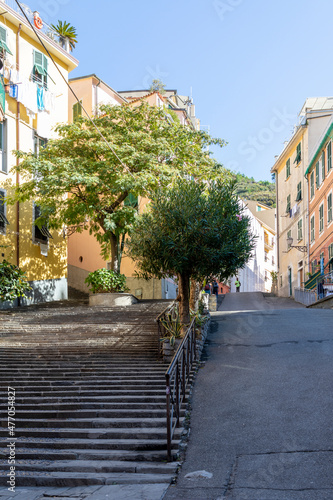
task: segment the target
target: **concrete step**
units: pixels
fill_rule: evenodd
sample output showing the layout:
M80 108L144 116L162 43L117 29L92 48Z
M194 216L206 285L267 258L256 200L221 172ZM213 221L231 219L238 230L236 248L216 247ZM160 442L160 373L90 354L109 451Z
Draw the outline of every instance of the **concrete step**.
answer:
M102 485L123 484L145 484L170 483L174 474L155 474L123 473L106 473L66 472L30 471L32 472L16 470L16 477L17 483L21 486L67 486L74 487L84 485L94 485L98 484ZM8 477L6 470L0 471L0 486L7 486Z
M34 427L15 427L15 435L21 442L23 437L26 439L32 437L36 439L57 439L57 438L74 440L79 439L96 440L101 439L106 440L108 439L113 440L117 439L122 440L130 439L149 440L166 440L167 434L166 427L118 427L114 429L110 428L62 428L60 429L55 426L42 428ZM8 435L8 428L0 428L0 438L5 439ZM182 429L175 429L174 434L175 438L180 435Z
M104 450L86 449L58 450L50 448L32 448L20 448L19 453L19 461L28 460L32 461L37 460L67 461L74 460L92 460L105 461L116 460L125 462L130 461L140 461L161 462L166 463L167 454L166 449L158 450L131 450L117 449L113 450L109 449ZM8 448L0 448L0 459L2 456L7 464ZM172 450L173 459L176 460L178 452L178 450L175 446Z
M62 438L33 437L20 436L16 443L17 457L19 454L19 448L36 448L43 449L51 446L53 450L69 450L76 449L99 450L135 450L139 451L150 450L156 451L157 450L166 450L166 440L164 435L162 439L137 439L133 438L123 439L93 439L64 437ZM9 440L0 439L0 448L6 449ZM179 440L174 439L173 444L175 448L179 444Z
M25 401L17 407L21 410L36 410L37 407L41 411L47 410L68 411L73 411L89 409L104 410L118 410L123 409L124 411L129 410L142 409L142 405L140 401L128 402L122 402L120 399L116 402L81 402L81 401L65 403L57 401L52 403L48 403L40 400L39 403L27 404ZM144 407L146 409L166 409L166 404L165 399L160 402L155 401L149 402L145 402ZM1 404L0 409L3 413L7 412L7 405Z
M166 419L166 411L165 404L162 408L152 409L143 409L140 407L137 409L124 409L121 407L120 409L102 410L98 409L94 410L89 409L85 410L76 409L74 414L73 411L49 411L41 409L36 411L34 406L32 410L22 411L21 407L17 410L15 415L16 421L21 423L22 427L24 421L34 421L39 420L42 422L46 422L49 420L54 420L59 421L64 420L67 422L71 422L68 419L78 420L85 419L90 421L94 419L144 419L149 418ZM182 410L180 415L184 416L185 410ZM4 413L7 406L3 410Z
M128 473L153 474L169 474L175 472L179 466L178 462L160 463L137 461L133 461L129 460L125 462L121 460L47 460L43 459L17 460L17 468L21 471L34 471L38 472L42 471L55 472L87 472L91 473L95 472L102 473L117 473L121 472ZM5 470L7 465L7 460L0 460L0 470Z
M39 428L76 429L106 429L129 428L134 428L138 429L143 428L162 428L166 423L166 416L158 417L145 417L137 418L137 415L130 418L123 417L119 418L105 418L101 417L95 418L78 418L77 415L72 415L72 418L64 419L39 419L35 418L25 419L20 418L16 414L16 422L18 423L21 430L23 433L25 428ZM7 428L7 422L3 422L3 427Z

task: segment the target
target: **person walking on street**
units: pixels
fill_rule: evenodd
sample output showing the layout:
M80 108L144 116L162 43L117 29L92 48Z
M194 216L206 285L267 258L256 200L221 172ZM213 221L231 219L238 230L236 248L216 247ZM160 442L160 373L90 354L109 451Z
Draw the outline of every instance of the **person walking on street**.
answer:
M213 282L213 294L217 296L215 297L218 297L219 287L217 282L216 279Z
M235 282L236 292L240 292L240 288L241 284L238 277L237 277Z

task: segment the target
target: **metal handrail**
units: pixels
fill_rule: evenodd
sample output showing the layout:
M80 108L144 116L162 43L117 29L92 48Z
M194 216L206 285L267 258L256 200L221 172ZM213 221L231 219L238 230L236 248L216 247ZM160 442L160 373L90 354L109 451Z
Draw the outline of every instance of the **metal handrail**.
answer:
M178 308L178 302L179 301L175 300L164 309L159 315L156 319L156 320L158 327L158 343L159 349L158 353L160 358L162 355L162 343L161 339L166 337L168 334L166 329L161 320L163 319L167 319L167 315L172 315L172 317L177 314Z
M186 395L186 390L190 377L194 363L197 359L195 325L195 317L191 322L188 329L173 358L165 374L166 380L166 399L167 433L167 455L168 461L172 461L171 450L173 437L176 427L179 427L180 413L181 407Z
M320 275L316 277L316 287L317 299L319 299L319 295L318 291L319 287L319 283L322 282L323 286L328 285L332 288L333 288L333 271L328 272L328 273Z

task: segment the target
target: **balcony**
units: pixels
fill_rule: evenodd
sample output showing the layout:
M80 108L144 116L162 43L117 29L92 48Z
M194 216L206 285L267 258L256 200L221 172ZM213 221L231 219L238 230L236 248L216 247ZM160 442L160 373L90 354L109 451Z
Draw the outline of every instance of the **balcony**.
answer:
M70 51L70 47L68 41L62 37L52 29L50 25L43 21L43 28L36 30L46 36L58 45L64 50L69 53ZM19 17L23 20L21 21L26 23L26 20L22 13L21 9L18 6L14 0L1 0L0 5L4 4L9 7L10 10L15 12ZM33 12L26 4L21 4L21 6L32 25L34 25L34 17Z

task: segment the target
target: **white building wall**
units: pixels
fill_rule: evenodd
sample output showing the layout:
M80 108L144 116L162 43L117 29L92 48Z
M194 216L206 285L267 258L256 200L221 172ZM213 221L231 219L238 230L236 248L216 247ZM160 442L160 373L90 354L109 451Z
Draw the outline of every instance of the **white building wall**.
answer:
M257 220L249 209L245 208L244 213L250 220L250 230L252 234L256 236L256 245L253 251L253 257L248 261L243 269L240 269L237 275L241 284L240 292L265 292L265 263L264 236L264 230L262 224ZM235 282L237 277L231 277L231 293L236 292ZM245 207L244 203L240 200L240 204Z

